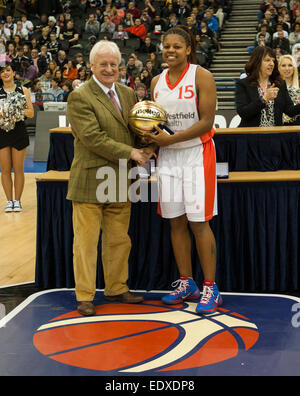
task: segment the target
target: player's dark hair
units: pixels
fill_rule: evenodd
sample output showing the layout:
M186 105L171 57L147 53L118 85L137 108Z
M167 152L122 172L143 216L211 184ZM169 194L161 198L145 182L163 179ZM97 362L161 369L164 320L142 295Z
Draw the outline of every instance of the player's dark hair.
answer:
M178 25L176 26L171 28L165 33L164 34L164 40L167 35L174 34L180 35L184 40L186 44L187 47L191 47L191 52L189 56L188 57L188 61L191 63L195 64L197 63L196 56L196 45L195 38L192 32L184 25Z

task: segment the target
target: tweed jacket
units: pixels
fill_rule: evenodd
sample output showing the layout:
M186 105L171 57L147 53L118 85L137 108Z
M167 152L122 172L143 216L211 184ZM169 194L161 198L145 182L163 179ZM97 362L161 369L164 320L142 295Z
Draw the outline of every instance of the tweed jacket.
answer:
M117 82L116 88L122 108L123 118L119 113L111 101L92 77L82 86L73 91L68 97L67 118L71 125L72 133L74 137L74 158L71 167L67 199L80 202L93 203L99 203L96 192L98 186L104 181L109 189L113 189L116 193L108 198L108 202L119 202L119 196L119 160L124 158L126 173L131 166L130 154L134 143L134 137L128 126L128 119L129 111L136 101L134 90ZM115 172L115 181L113 175L99 176L98 170L102 167L107 167ZM129 186L129 180L127 186L121 185L127 190Z
M260 123L261 112L265 105L259 96L258 89L256 86L252 86L247 78L236 80L236 91L235 95L236 105L236 109L241 118L241 122L239 127L258 127ZM292 117L300 113L300 105L294 105L287 90L286 84L284 81L279 88L278 96L274 101L274 110L275 126L281 126L283 123L283 112L291 117Z

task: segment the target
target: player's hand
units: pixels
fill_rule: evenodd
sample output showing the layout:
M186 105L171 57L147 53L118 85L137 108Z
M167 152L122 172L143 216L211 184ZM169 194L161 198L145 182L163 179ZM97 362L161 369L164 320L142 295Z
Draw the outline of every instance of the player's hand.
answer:
M150 138L152 142L156 143L159 146L164 147L162 146L167 146L174 143L174 136L176 135L171 135L162 129L157 126L155 126L155 128L157 132L157 134L151 134Z

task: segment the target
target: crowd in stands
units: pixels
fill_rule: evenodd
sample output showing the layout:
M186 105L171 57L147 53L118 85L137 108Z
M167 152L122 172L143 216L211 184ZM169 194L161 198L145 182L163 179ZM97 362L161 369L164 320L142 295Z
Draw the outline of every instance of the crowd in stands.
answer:
M294 58L300 70L300 0L266 0L260 4L258 11L258 21L257 32L253 46L248 47L248 52L251 54L255 47L260 46L268 46L274 49L278 60L281 55L291 54Z
M30 88L33 103L48 101L67 101L68 94L74 89L84 83L91 75L89 60L89 53L95 42L101 39L115 40L119 45L123 56L120 68L120 81L135 89L139 100L149 98L149 90L151 79L168 65L163 62L161 54L163 33L170 28L183 23L194 33L196 40L198 63L204 67L209 68L215 52L219 50L219 39L223 25L231 11L231 0L138 0L134 1L122 0L20 0L0 1L0 53L6 53L11 60L18 80L24 85Z

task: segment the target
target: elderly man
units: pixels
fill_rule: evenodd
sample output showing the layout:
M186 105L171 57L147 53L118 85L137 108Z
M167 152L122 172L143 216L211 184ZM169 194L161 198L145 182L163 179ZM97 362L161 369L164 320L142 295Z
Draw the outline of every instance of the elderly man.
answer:
M102 258L105 286L104 296L106 300L130 303L137 303L143 301L143 297L130 292L127 285L128 275L128 259L131 247L131 243L128 233L130 214L130 205L127 192L129 185L124 185L126 200L120 200L120 195L124 196L124 191L119 190L119 159L124 164L126 180L125 184L129 182L127 175L132 160L136 161L141 166L150 158L144 151L133 147L133 137L128 127L128 117L130 108L135 104L136 100L133 90L117 82L119 74L118 70L121 59L121 55L119 49L115 43L104 40L98 42L93 48L90 54L90 62L93 75L85 84L72 92L68 99L67 117L71 124L74 137L74 159L72 164L67 198L73 201L74 255L74 271L79 314L92 315L96 312L93 303L96 286L97 248L100 230L102 228ZM105 197L97 192L101 183L108 183L108 188L112 193L112 197L105 202ZM105 170L111 170L116 178L116 183L109 184L108 179L104 176Z

